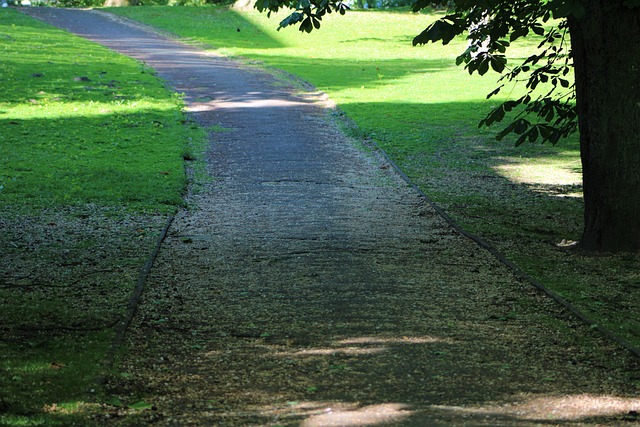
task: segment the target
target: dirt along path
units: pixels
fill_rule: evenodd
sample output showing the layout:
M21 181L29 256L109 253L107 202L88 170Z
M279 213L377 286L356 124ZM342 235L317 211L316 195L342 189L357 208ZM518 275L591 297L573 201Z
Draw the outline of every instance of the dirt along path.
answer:
M598 336L515 278L488 254L454 232L373 153L360 148L339 132L321 95L300 90L268 74L167 39L98 12L41 8L29 13L145 62L185 96L189 112L201 125L212 129L207 156L209 180L188 195L188 208L178 213L152 271L139 308L116 364L117 372L107 382L107 391L124 402L147 402L154 408L143 410L108 409L96 421L116 424L313 426L432 425L505 426L554 425L636 425L640 402L632 379L636 365L628 354Z

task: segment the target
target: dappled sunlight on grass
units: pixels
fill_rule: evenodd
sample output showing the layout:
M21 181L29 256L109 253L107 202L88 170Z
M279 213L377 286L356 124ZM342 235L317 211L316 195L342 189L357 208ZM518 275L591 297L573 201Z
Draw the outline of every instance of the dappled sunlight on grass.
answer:
M432 336L416 337L402 336L404 337L365 336L363 337L358 337L339 339L332 341L330 346L318 346L311 348L305 348L300 350L283 352L277 351L271 355L278 357L287 357L294 356L298 357L311 356L331 356L342 355L351 356L379 354L404 346L432 344L442 344L453 345L458 343L451 339Z
M98 409L99 405L94 403L90 403L82 401L77 401L75 402L64 402L58 403L48 404L43 407L43 412L45 413L61 415L72 415L70 414L87 416L94 412Z
M5 364L0 364L3 368L10 370L17 375L30 374L34 374L49 373L55 370L60 369L64 366L58 362L33 361L31 362L21 363L14 366L3 366Z
M409 405L398 403L385 403L365 405L361 403L335 400L306 400L302 401L290 401L283 405L263 406L250 407L251 411L262 414L265 418L275 420L275 423L268 423L273 426L282 425L278 421L287 422L296 421L296 425L303 427L342 427L386 425L390 423L400 422L411 416L414 412ZM228 414L232 416L236 414Z
M166 111L175 111L176 106L174 102L150 102L146 101L134 102L67 102L54 101L50 102L45 101L41 102L36 101L30 104L25 104L3 105L0 101L0 120L6 119L11 120L50 119L82 118L105 117L115 114L119 114L132 115L138 113L143 113L152 109L157 112Z
M582 197L581 188L575 188L582 185L582 175L579 170L580 166L579 162L572 160L564 164L558 161L544 163L534 163L529 159L504 159L505 163L492 167L497 173L515 183L531 185L535 192L537 188L541 188L550 186L569 187L574 187L572 191L567 194L563 194L563 196L578 197Z
M582 198L582 167L579 152L572 147L577 142L573 140L560 147L545 147L538 150L528 146L522 147L513 153L518 155L505 155L504 151L493 158L491 167L495 173L516 184L525 186L534 192L554 196L563 197Z

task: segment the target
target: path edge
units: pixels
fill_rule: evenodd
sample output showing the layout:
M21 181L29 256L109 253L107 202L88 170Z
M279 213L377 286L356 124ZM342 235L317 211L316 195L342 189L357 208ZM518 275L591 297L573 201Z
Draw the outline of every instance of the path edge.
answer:
M122 346L127 332L135 316L149 276L163 244L174 221L177 214L177 209L169 217L166 221L151 251L139 272L135 288L128 301L125 314L121 320L115 325L115 334L107 351L102 361L102 369L100 374L93 382L98 386L102 386L106 383L109 372L113 369L118 352Z
M478 246L489 253L502 264L508 268L517 278L528 283L558 304L590 328L596 330L604 337L616 343L636 357L640 359L640 348L614 333L611 329L604 327L596 322L570 302L527 273L509 259L491 244L480 237L466 230L461 226L441 207L434 201L411 179L389 155L385 150L372 139L367 139L364 143L369 144L395 171L407 184L414 191L457 233L471 240ZM357 128L356 124L335 105L336 116L347 126Z

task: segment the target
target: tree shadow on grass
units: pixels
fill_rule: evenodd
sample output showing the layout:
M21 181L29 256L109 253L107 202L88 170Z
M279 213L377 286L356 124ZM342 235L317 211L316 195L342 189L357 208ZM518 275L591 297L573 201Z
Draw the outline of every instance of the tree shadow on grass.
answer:
M357 88L393 86L407 76L416 75L434 75L450 68L450 64L441 60L419 59L361 60L310 58L291 57L282 55L272 56L253 54L252 59L266 63L271 67L284 70L310 82L322 90L337 90ZM341 70L337 79L333 73L336 69Z

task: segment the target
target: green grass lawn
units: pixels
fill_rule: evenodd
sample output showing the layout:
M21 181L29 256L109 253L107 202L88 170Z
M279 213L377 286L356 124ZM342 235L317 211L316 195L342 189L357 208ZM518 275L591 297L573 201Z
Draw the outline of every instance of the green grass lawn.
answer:
M125 57L114 55L102 47L69 36L8 10L9 20L3 19L0 31L3 37L0 76L3 92L0 102L0 120L3 154L0 158L0 202L4 206L38 208L72 204L94 203L121 206L131 210L172 211L181 201L181 192L185 185L182 157L187 136L180 110L181 100L165 88L149 69Z
M574 253L558 247L558 242L579 240L582 220L581 169L577 137L562 141L556 146L530 144L515 148L513 139L499 143L492 137L502 128L478 129L477 124L501 98L487 100L485 96L497 86L497 75L473 76L454 64L455 57L463 51L465 40L457 40L448 45L411 46L411 39L436 18L439 14L413 14L406 11L360 11L326 16L321 29L305 35L292 28L275 31L284 14L278 14L270 19L252 10L237 10L225 7L144 7L109 9L114 12L164 29L195 43L229 56L245 58L249 63L294 74L327 93L356 126L346 128L356 137L373 140L388 152L407 174L465 228L489 241L528 273L569 300L597 321L636 345L640 345L640 324L636 315L640 295L639 258L635 255L603 256L593 257ZM537 43L536 39L521 41L510 50L510 64L517 64ZM520 87L506 87L500 96L514 98L522 92Z
M8 7L0 12L0 295L0 425L88 425L87 414L101 398L96 380L102 372L105 354L114 337L113 327L123 314L141 269L166 219L182 204L186 181L184 156L193 157L202 139L202 132L184 120L182 100L154 76L153 70L109 50L29 18Z

